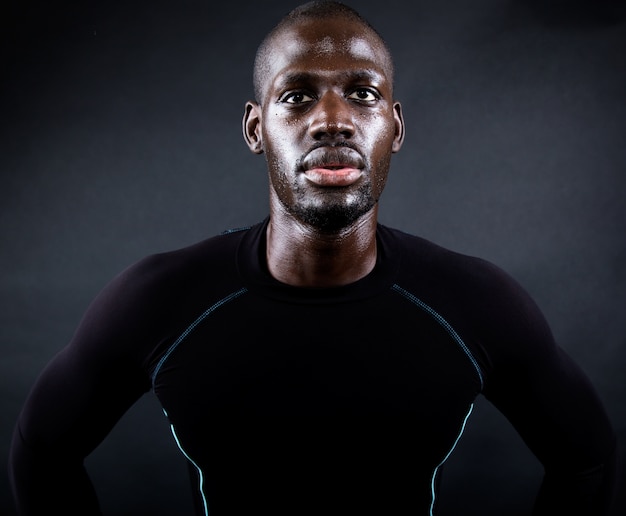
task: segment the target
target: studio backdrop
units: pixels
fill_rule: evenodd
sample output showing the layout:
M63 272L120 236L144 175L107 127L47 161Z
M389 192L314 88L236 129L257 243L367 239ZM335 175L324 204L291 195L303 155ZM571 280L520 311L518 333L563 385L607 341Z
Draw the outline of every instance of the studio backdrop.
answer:
M181 0L82 2L54 2L12 2L2 17L2 72L0 86L0 453L5 465L13 424L32 384L47 361L68 342L89 302L113 276L145 255L182 247L227 229L256 223L267 214L267 182L264 158L248 152L240 130L245 101L252 98L251 72L256 45L277 20L297 4L288 1L220 2ZM348 1L373 23L392 48L397 67L395 97L403 103L407 132L403 149L393 157L390 178L380 204L381 221L453 249L493 261L519 281L537 301L561 346L579 362L598 389L617 430L622 450L626 449L626 122L626 17L622 3L609 1L466 0ZM128 413L86 463L107 515L187 516L192 514L185 458L179 453L160 408L150 392ZM480 398L470 424L444 470L440 515L526 516L541 478L541 467L503 417ZM0 470L0 514L15 514L5 467ZM626 493L621 485L614 515L626 514Z

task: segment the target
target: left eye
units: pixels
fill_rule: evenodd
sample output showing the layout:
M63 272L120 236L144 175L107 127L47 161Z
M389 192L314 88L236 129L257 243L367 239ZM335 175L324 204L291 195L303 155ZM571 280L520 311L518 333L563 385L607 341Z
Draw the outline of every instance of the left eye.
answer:
M283 97L282 101L286 103L293 104L298 104L311 102L313 99L311 96L303 92L295 92L287 94Z
M348 98L357 100L362 101L374 101L379 98L374 92L366 88L358 88L348 95Z

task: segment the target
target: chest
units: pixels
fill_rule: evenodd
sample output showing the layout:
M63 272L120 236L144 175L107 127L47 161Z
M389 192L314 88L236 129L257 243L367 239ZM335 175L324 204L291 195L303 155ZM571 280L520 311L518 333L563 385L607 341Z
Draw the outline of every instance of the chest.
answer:
M227 413L232 417L255 415L267 419L284 417L325 419L410 418L423 423L440 418L443 411L462 417L480 389L475 368L454 331L431 313L399 296L348 303L287 303L245 295L203 313L170 347L156 376L155 391L170 416L188 419L185 411L202 420Z

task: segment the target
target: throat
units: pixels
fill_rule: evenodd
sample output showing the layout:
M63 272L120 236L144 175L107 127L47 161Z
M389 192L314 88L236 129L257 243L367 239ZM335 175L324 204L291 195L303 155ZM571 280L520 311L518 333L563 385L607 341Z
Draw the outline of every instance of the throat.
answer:
M333 235L307 234L292 230L286 231L269 223L267 233L266 261L269 272L277 281L293 286L313 288L328 288L346 285L358 281L370 273L376 265L377 253L375 231L361 232L357 231L346 235Z

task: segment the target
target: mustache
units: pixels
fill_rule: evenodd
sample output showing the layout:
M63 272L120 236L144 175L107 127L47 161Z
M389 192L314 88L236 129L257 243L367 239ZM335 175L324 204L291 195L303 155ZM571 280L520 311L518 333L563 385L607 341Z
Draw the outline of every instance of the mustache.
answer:
M298 161L298 169L303 170L309 170L315 168L322 168L341 165L360 169L365 167L366 163L365 159L354 145L348 142L338 142L333 144L321 143L315 145L304 154Z

